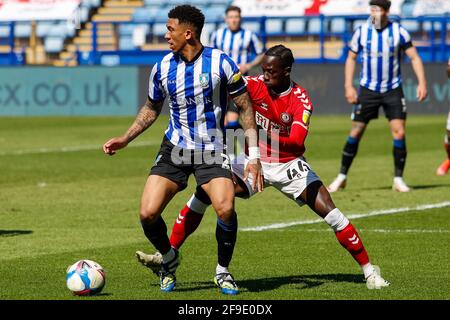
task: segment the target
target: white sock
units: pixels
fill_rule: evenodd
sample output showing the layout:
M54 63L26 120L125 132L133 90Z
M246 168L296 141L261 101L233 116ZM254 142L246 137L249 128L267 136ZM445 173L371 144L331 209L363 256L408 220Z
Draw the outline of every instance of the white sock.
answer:
M335 208L326 215L324 219L327 224L332 228L334 232L337 232L343 230L349 223L349 221L338 208Z
M202 201L195 197L195 194L193 194L187 203L187 206L193 211L200 214L204 214L209 205L206 204L202 202Z
M222 267L221 265L217 264L216 271L216 275L218 274L225 273L229 273L228 268L226 267Z
M167 263L174 259L175 255L175 252L173 248L171 248L167 253L162 255L162 261L163 263Z
M338 179L342 180L346 180L347 176L346 174L339 173L337 177Z
M371 275L371 274L375 272L375 269L371 263L370 262L362 266L361 267L363 271L364 275L365 279L366 278Z

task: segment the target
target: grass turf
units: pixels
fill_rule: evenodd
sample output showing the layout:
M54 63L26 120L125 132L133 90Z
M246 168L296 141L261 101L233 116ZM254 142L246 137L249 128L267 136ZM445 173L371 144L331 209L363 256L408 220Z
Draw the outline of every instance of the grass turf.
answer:
M186 243L182 250L183 261L177 273L177 290L169 295L159 292L157 279L134 259L135 250L153 251L140 228L137 211L142 190L149 169L153 163L167 120L164 116L126 149L111 158L102 154L101 145L110 137L124 132L133 118L72 118L50 117L46 118L0 118L0 299L86 299L72 296L65 286L65 271L68 265L82 258L96 260L106 269L107 284L101 295L87 299L450 299L450 254L447 247L450 242L450 207L357 219L352 222L358 229L373 262L381 267L382 273L393 285L385 290L367 290L358 267L351 257L337 242L324 223L257 232L240 232L231 268L242 293L236 297L223 296L214 287L212 281L216 260L215 213L209 208L199 229ZM367 213L376 210L438 203L450 200L450 177L438 177L433 174L445 155L442 145L445 122L444 116L410 116L407 125L408 158L404 179L415 189L409 194L394 193L391 189L393 168L392 141L386 121L381 119L370 124L350 172L347 190L333 194L334 201L345 214ZM312 121L306 155L311 165L325 183L329 183L336 174L340 164L340 156L350 124L347 117L316 116ZM318 218L307 208L301 208L274 189L269 188L250 200L236 200L240 228ZM194 188L194 179L189 186L171 202L163 215L170 231L174 219Z

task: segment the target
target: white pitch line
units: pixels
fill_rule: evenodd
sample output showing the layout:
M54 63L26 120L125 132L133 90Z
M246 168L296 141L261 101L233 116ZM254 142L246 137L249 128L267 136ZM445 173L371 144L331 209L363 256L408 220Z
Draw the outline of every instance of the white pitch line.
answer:
M385 229L360 229L357 231L365 232L386 233L450 233L450 230L438 229ZM328 228L326 229L302 229L302 232L332 232L332 229Z
M82 151L97 150L102 151L102 145L100 144L98 145L72 146L63 147L57 148L41 148L37 149L19 150L8 152L0 152L0 156L17 155L41 154L50 153L58 153L75 152ZM137 142L129 144L128 147L135 147L150 146L159 145L159 142Z
M415 207L407 207L387 209L377 210L362 214L353 214L347 215L347 218L352 219L352 220L357 219L375 216L382 215L388 215L407 212L414 211L422 211L426 210L446 207L450 206L450 201L440 202L440 203L420 205ZM295 221L287 223L279 223L262 226L242 228L239 230L244 231L255 231L257 232L267 230L277 229L281 229L293 226L300 225L314 224L323 222L323 219L314 219L316 220L311 220Z

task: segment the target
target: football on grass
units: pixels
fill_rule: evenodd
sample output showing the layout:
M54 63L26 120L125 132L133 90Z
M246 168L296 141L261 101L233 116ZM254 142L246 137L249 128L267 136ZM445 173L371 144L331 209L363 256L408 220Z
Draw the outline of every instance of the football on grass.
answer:
M105 284L105 273L101 265L91 260L79 260L72 265L68 267L67 272L66 279L66 283L69 290L75 295L85 296L88 295L93 295L97 294L101 292Z

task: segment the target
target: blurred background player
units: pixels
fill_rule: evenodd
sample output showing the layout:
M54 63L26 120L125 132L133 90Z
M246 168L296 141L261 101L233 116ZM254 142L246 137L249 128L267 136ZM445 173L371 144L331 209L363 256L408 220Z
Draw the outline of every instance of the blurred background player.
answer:
M383 107L393 138L393 151L395 171L393 183L393 190L407 193L410 189L403 180L403 174L407 153L405 137L405 126L407 111L401 83L400 60L402 50L410 58L414 72L418 80L417 95L418 101L423 101L427 95L427 89L424 68L416 49L412 44L410 35L399 23L389 21L388 16L391 3L389 0L370 0L370 21L357 28L353 36L345 66L345 96L348 102L355 105L352 117L352 129L343 150L340 173L337 177L328 187L328 192L334 192L346 186L348 171L357 152L359 143L370 120L378 118L379 106ZM358 53L362 53L363 62L361 70L359 96L353 85L353 79Z
M448 171L450 167L450 149L449 145L450 137L450 110L448 114L447 125L447 134L444 139L444 147L447 153L447 158L437 169L436 174L440 176L447 174ZM450 79L450 59L449 57L447 68L447 74Z
M256 121L259 128L264 130L269 138L265 143L260 130L261 161L263 168L265 185L274 187L301 206L306 204L332 228L340 244L351 254L361 267L369 288L379 288L390 285L380 275L371 263L363 244L355 228L343 214L334 204L328 192L303 156L305 149L304 143L308 133L310 118L312 111L312 104L307 92L291 80L290 74L294 59L291 50L281 45L277 45L267 50L262 61L263 75L258 77L247 77L247 86L253 105ZM174 224L170 240L172 246L178 250L186 239L199 225L210 202L208 196L198 187L196 192L181 211ZM255 194L251 187L251 180L244 182L243 162L239 159L231 166L237 182L236 186L236 195L245 198ZM137 257L140 262L152 269L158 270L161 262L160 254L150 255L137 251Z
M166 39L172 52L167 55L153 67L149 81L149 90L147 102L141 109L134 123L123 136L112 138L104 144L103 149L106 154L113 155L116 151L125 147L134 139L152 125L160 113L165 97L169 95L170 121L154 165L151 170L141 198L140 219L146 237L162 255L160 282L161 290L167 292L174 290L176 283L175 272L179 264L178 251L172 248L167 235L167 227L161 215L165 207L178 192L186 188L190 174L194 174L198 185L203 188L211 200L218 217L216 235L220 251L218 257L219 262L227 266L231 261L237 233L237 217L234 207L234 188L229 163L220 157L212 162L204 157L213 155L211 150L220 155L224 153L222 114L226 107L226 99L219 99L229 93L238 107L242 109L241 117L248 136L249 148L254 151L246 170L250 170L260 187L262 183L257 142L256 127L251 104L244 80L234 62L220 50L204 47L200 41L201 32L204 24L204 15L198 8L181 4L168 12ZM179 91L177 83L183 83L183 89ZM197 161L199 153L201 161Z
M247 30L241 27L241 9L236 6L229 6L225 12L225 19L226 27L221 28L211 33L211 38L210 43L211 47L219 49L226 53L238 66L243 76L252 68L260 64L263 56L263 46L257 35L252 30ZM237 129L241 127L239 123L239 111L234 104L230 101L225 121L226 129Z

